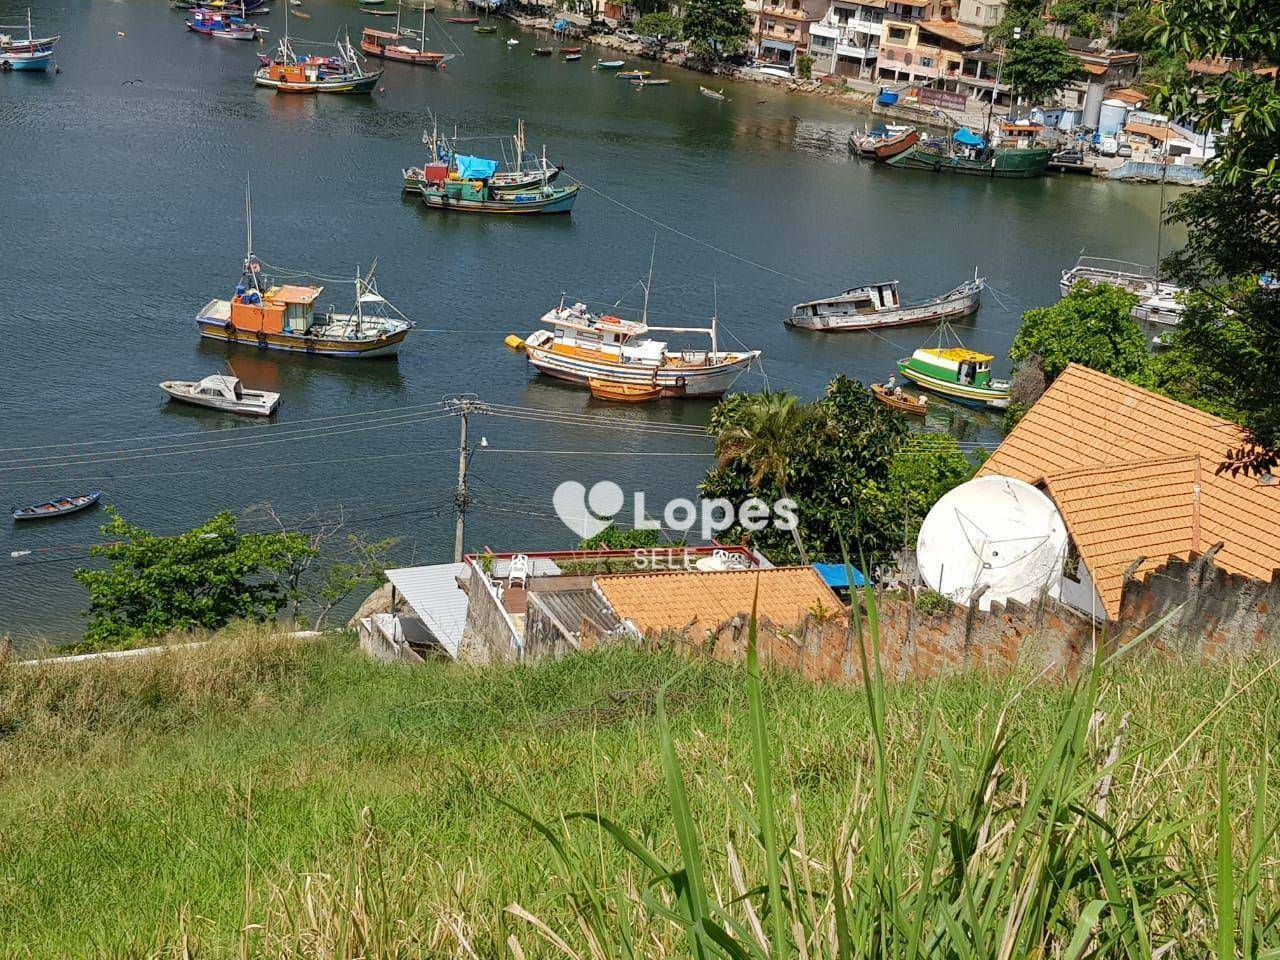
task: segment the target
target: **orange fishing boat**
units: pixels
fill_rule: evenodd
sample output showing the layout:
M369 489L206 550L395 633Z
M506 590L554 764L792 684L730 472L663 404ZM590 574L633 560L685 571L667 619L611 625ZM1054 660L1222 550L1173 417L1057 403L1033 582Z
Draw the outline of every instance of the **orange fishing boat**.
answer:
M890 408L906 414L922 416L927 412L928 402L927 398L923 396L912 396L902 391L900 387L893 387L882 384L872 384L870 388L875 398L884 405Z
M662 387L655 384L646 384L626 383L602 379L590 378L588 382L591 395L597 399L615 402L632 403L648 402L658 399L662 394Z

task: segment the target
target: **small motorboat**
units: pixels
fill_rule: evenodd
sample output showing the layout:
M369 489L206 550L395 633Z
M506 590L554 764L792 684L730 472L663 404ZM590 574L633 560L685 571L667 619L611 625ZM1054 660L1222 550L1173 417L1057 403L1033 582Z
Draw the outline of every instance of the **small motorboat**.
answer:
M12 516L14 521L26 521L44 519L70 514L89 508L98 502L101 496L101 490L84 494L60 498L26 507L13 509Z
M928 404L927 396L912 396L906 393L899 387L882 384L872 384L870 388L876 400L891 409L911 415L923 416L927 412Z
M642 80L650 76L651 71L647 70L631 70L629 71L621 71L617 74L618 78L630 80Z
M641 88L651 86L664 86L670 83L670 79L660 78L644 78L632 81L634 87Z
M570 54L566 54L562 59L566 62L570 62L579 61L583 58L581 53L572 53Z
M306 20L311 18L311 14L296 9L289 12L296 18L302 19Z
M366 15L381 17L386 17L397 16L397 11L391 11L372 9L364 9L363 11Z
M303 0L288 0L290 6L295 7L299 7L303 5Z
M506 41L506 45L509 47L513 47L519 45L519 40L511 38Z
M633 403L648 402L658 399L662 393L662 387L655 384L629 383L591 378L588 382L591 395L597 399L614 402Z
M479 17L450 17L445 18L445 22L457 24L475 24L479 23Z
M625 65L626 61L622 60L597 60L592 69L609 70L619 70Z
M245 389L237 377L214 374L197 382L187 381L164 381L159 386L172 400L232 413L260 416L269 416L277 409L280 399L279 393Z
M702 95L711 99L719 101L723 101L727 98L723 95L723 90L717 91L704 87L700 86L699 89Z
M492 34L496 33L498 29L496 25L482 25L474 27L474 32L478 34Z
M565 46L560 48L560 52L565 55L576 54L581 54L583 48L579 46Z
M367 7L376 6L381 6L386 0L357 0L358 5Z
M549 47L538 47L533 50L532 55L540 57L550 57L554 52L553 48Z

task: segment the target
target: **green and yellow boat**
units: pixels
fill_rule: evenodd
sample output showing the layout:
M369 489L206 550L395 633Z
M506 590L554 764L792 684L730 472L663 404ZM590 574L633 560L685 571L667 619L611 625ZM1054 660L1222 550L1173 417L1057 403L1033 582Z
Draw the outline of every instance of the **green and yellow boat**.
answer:
M939 347L918 348L910 357L899 360L898 370L906 378L922 388L967 406L983 408L1003 409L1010 404L1010 386L1008 382L992 379L990 364L994 357L962 346L954 347Z

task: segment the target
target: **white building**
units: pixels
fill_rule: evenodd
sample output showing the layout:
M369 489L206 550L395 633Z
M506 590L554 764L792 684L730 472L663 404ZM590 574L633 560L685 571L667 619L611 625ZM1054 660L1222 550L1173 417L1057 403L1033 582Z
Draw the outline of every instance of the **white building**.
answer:
M833 0L822 20L810 26L810 54L814 59L814 74L869 78L874 76L885 9L885 0Z

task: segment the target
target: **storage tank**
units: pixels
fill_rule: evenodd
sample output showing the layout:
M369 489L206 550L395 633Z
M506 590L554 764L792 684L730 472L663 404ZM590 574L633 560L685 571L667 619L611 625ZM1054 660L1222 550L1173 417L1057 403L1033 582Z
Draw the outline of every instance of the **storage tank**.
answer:
M1117 99L1107 99L1102 102L1098 125L1098 131L1101 136L1110 136L1123 129L1128 109L1126 104L1122 101Z
M1089 82L1086 86L1086 93L1083 108L1083 114L1082 125L1087 128L1096 130L1098 126L1101 107L1105 89L1101 83L1095 82Z

